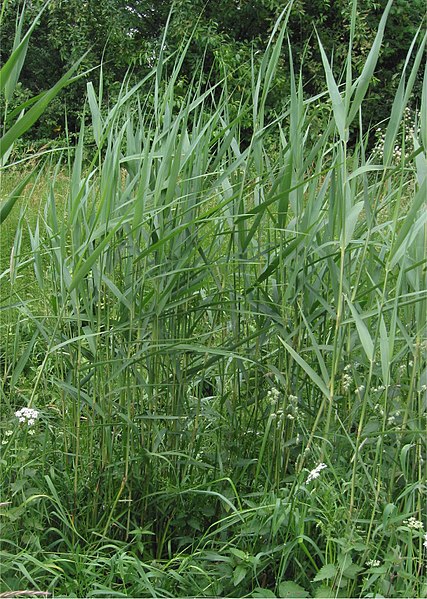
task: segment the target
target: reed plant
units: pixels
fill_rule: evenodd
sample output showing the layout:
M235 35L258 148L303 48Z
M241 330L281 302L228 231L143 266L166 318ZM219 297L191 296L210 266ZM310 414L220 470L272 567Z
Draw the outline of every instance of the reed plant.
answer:
M186 48L174 62L163 55L145 81L131 88L125 81L116 104L108 110L102 106L102 90L87 84L87 115L82 120L78 144L49 169L41 203L30 220L23 209L10 242L11 256L2 273L1 366L1 591L29 588L62 596L113 597L229 596L250 597L413 597L426 594L426 426L427 404L426 333L426 210L427 90L423 94L409 152L396 153L416 73L422 66L426 36L413 39L381 146L371 149L376 127L363 121L363 103L380 52L389 2L362 72L355 76L351 68L352 27L342 81L336 81L321 45L326 85L321 97L306 98L302 75L294 72L291 45L286 43L287 7L273 31L259 70L254 69L251 93L237 118L230 118L227 79L202 86L196 72L183 100L174 94ZM268 113L267 101L283 51L291 63L291 90L281 115ZM330 111L319 136L311 137L310 130L327 105ZM242 144L241 120L252 112L252 137ZM57 195L66 172L68 183L65 200Z

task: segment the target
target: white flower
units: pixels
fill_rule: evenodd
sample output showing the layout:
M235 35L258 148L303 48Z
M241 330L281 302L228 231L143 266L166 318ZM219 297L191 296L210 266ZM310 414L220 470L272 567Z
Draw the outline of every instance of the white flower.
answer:
M425 533L424 538L423 547L427 549L427 533Z
M380 560L372 560L372 559L365 562L366 566L371 567L377 567L381 565L381 564Z
M20 423L27 423L29 427L33 426L36 420L39 416L39 412L37 410L30 408L22 408L15 412L15 416Z
M418 530L423 530L424 527L422 522L418 520L414 517L410 517L409 519L403 521L403 525L404 524L408 526L408 528Z
M319 477L320 475L321 470L327 468L327 465L323 463L320 463L317 467L310 472L307 478L306 483L307 484L311 482L313 480Z

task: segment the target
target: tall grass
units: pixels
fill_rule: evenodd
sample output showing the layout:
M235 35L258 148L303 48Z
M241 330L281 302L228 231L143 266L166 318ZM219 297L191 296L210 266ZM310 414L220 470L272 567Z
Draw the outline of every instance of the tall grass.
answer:
M403 597L425 594L425 533L427 372L426 367L426 91L409 150L397 154L405 108L422 61L426 38L413 40L385 134L383 152L368 149L369 124L363 123L363 101L380 51L386 12L362 73L354 80L349 52L342 85L336 81L322 49L327 91L321 98L305 98L302 79L291 70L291 92L283 112L274 119L265 109L285 37L286 10L276 27L252 86L253 134L248 144L241 144L241 117L230 120L229 95L224 81L204 88L195 76L183 100L173 94L184 54L171 66L162 56L152 75L152 94L144 97L124 84L116 105L107 112L92 85L88 85L89 126L83 118L77 147L54 169L36 220L26 223L24 212L17 223L10 264L2 274L1 367L2 590L30 589L71 596ZM318 138L309 134L321 103L330 102L331 112ZM19 422L13 413L24 406L40 411L34 426ZM57 201L57 180L68 168L69 184L66 201ZM349 128L357 124L357 142L349 146ZM32 297L21 293L23 282L32 285Z

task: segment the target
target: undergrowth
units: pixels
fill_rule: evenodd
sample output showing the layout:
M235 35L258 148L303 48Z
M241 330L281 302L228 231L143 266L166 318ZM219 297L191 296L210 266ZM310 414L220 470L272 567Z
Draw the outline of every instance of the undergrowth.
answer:
M363 100L380 48L385 16L361 76L353 78L349 61L339 87L323 54L328 92L320 98L304 98L302 80L293 74L287 110L271 122L264 113L286 29L278 23L252 85L253 133L249 146L241 147L239 118L229 121L226 81L204 88L195 80L178 106L173 96L183 54L172 68L161 60L153 72L152 103L124 85L116 107L104 111L92 86L88 86L89 133L83 120L78 144L55 165L48 164L8 230L2 227L1 323L1 591L35 590L70 597L161 597L184 596L285 597L425 597L427 372L426 367L426 93L411 132L411 152L395 151L415 75L422 61L425 38L412 46L381 145L367 151L370 129L363 122ZM309 136L311 118L329 102L329 115L320 137ZM350 148L347 130L358 121L360 138Z

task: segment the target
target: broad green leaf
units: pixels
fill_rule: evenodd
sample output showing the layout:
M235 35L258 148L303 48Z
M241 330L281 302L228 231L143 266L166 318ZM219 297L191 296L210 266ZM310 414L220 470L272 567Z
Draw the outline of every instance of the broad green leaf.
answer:
M247 558L247 554L243 551L239 549L233 547L231 548L230 549L230 553L242 560L246 560Z
M313 582L317 582L322 581L328 579L334 579L337 574L337 569L335 565L333 564L325 564L318 572L313 580Z
M309 597L309 593L300 585L292 581L284 581L279 584L279 597L282 599L304 599Z
M363 569L362 567L354 563L351 563L342 573L345 578L348 578L354 581Z
M346 570L351 564L352 566L352 558L350 552L345 552L347 553L339 553L337 559L337 563L338 561L339 568L342 572Z
M314 595L315 599L330 599L336 595L336 591L329 587L324 585L321 585L321 586L317 588Z
M259 587L256 587L253 592L251 596L255 599L276 599L276 596L271 590Z

